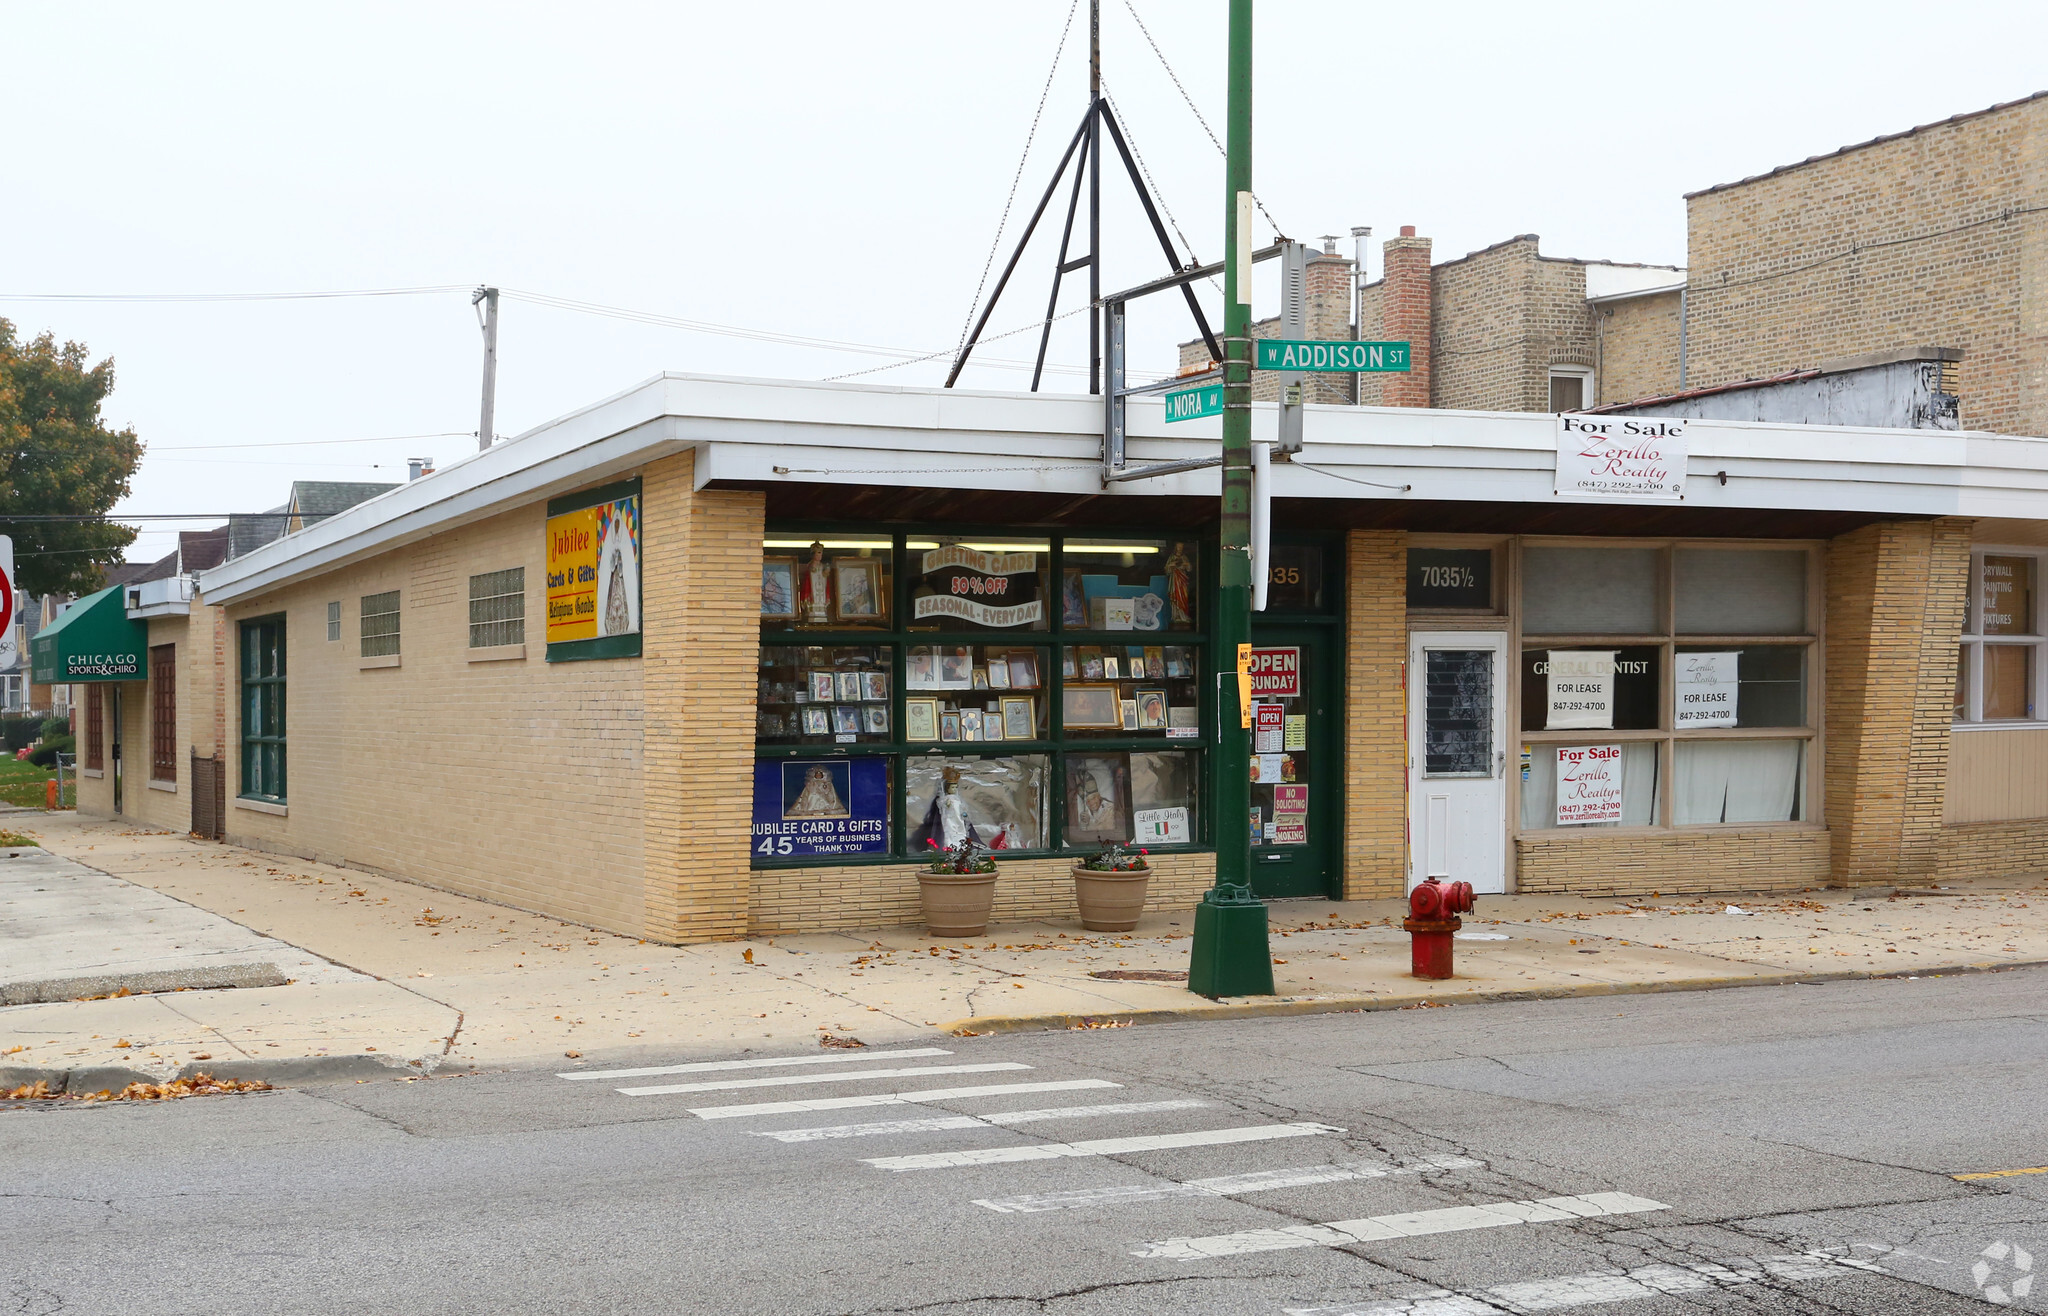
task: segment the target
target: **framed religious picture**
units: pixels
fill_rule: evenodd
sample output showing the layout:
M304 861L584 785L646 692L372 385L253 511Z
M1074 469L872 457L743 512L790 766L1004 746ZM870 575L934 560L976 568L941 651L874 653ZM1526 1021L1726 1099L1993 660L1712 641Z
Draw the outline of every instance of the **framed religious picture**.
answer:
M859 702L862 698L862 672L844 671L835 673L835 682L836 700L844 702Z
M1112 681L1122 679L1120 668L1120 660L1117 654L1111 653L1105 653L1101 659L1102 673L1103 679Z
M868 734L887 736L889 729L889 709L884 704L868 704L861 709L863 731Z
M792 621L797 617L798 595L798 562L796 558L768 556L763 559L762 569L760 615L763 620Z
M978 741L982 739L983 713L977 709L964 709L959 713L960 727L960 740L965 741Z
M1119 687L1106 684L1075 684L1065 686L1062 692L1062 725L1070 729L1121 729Z
M1066 761L1065 787L1066 815L1065 838L1069 845L1097 845L1130 840L1127 822L1128 770L1122 756L1070 756Z
M1133 698L1120 700L1120 716L1122 730L1138 730L1138 701Z
M1167 713L1167 728L1172 729L1195 731L1199 729L1199 709L1193 705L1169 706Z
M1163 655L1163 649L1158 646L1148 646L1143 649L1146 671L1150 679L1158 680L1174 675L1167 670Z
M939 737L939 701L933 698L906 698L904 707L905 721L904 735L907 741L922 742L936 741Z
M1037 651L1033 650L1012 651L1008 656L1008 688L1019 689L1038 689L1040 684L1037 657Z
M931 646L912 646L909 652L906 665L906 688L911 689L940 689L939 673L937 656Z
M1188 648L1181 646L1166 646L1164 650L1165 676L1172 678L1186 678L1194 676L1193 665Z
M940 646L938 653L938 687L946 689L972 689L974 669L972 650L970 646Z
M832 706L832 715L833 731L837 734L848 735L859 734L860 728L860 709L852 704Z
M809 705L802 708L802 734L806 736L823 736L831 734L829 710L825 705Z
M1001 701L1001 715L1005 738L1009 740L1033 740L1036 735L1035 700L1030 696L1004 696Z
M1010 671L1007 656L999 654L990 654L986 666L987 688L994 690L1004 690L1010 688Z
M1127 679L1140 680L1145 679L1148 674L1142 647L1132 646L1128 653L1124 666L1124 672Z
M1162 689L1155 690L1141 689L1137 693L1137 713L1138 729L1147 731L1164 730L1167 725L1167 692Z
M835 579L834 611L837 620L847 622L870 622L883 620L885 616L880 560L875 558L841 557L832 562Z
M861 673L862 682L861 699L868 701L885 701L889 698L888 673L876 671Z
M999 713L985 713L981 725L981 740L986 741L1001 741L1006 738L1003 723Z
M1095 646L1084 646L1079 650L1080 674L1083 680L1098 681L1105 679L1105 671L1101 649Z
M834 701L836 688L833 671L811 671L809 675L809 690L811 703L829 703Z
M948 711L940 714L940 732L939 739L943 742L958 742L961 738L961 718L958 712Z
M972 688L978 690L987 690L992 688L992 682L987 668L983 666L975 666L972 671Z
M1063 678L1070 680L1075 679L1078 675L1075 649L1067 648L1061 651L1062 655L1061 666Z

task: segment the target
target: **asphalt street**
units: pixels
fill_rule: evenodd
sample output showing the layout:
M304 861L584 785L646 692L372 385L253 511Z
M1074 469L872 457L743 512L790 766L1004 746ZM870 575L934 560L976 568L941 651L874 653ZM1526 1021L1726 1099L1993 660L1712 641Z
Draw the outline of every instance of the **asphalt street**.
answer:
M2048 1166L2048 970L1975 975L907 1042L867 1050L696 1057L620 1071L505 1072L328 1086L153 1105L8 1104L0 1128L0 1313L660 1312L751 1313L1290 1313L1448 1316L1529 1311L1937 1313L2048 1306L2032 1279L2048 1253L2048 1173L1955 1178Z

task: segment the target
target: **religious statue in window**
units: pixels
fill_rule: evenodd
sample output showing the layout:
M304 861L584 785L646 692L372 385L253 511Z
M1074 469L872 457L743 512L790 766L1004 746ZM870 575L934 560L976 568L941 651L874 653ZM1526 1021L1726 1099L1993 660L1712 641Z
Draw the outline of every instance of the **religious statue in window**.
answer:
M810 548L810 558L804 569L800 584L800 593L804 621L813 625L825 625L831 622L831 592L829 575L822 543L814 541Z
M1167 580L1171 622L1175 627L1192 625L1194 615L1192 592L1193 564L1185 552L1185 545L1177 542L1165 564Z

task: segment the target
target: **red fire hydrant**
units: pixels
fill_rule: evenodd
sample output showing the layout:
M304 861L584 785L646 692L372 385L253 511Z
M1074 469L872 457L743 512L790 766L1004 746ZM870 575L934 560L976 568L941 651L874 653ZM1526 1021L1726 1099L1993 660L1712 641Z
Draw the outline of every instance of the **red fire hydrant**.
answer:
M1463 925L1457 915L1474 909L1474 892L1470 884L1462 881L1444 883L1431 876L1410 893L1410 916L1402 925L1412 938L1412 975L1419 978L1441 980L1453 977L1452 935Z

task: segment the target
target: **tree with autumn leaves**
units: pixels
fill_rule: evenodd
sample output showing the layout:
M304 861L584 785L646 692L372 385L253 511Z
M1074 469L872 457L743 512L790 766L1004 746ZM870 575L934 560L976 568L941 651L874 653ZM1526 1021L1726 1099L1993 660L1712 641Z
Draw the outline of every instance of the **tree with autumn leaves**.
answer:
M45 521L24 518L51 516L104 516L126 495L144 447L132 428L113 432L103 423L100 407L115 385L112 359L91 365L84 344L68 341L59 346L48 331L27 342L19 341L13 323L0 317L0 532L13 536L17 588L29 594L59 593L82 595L103 588L103 569L120 562L137 531L105 520Z

